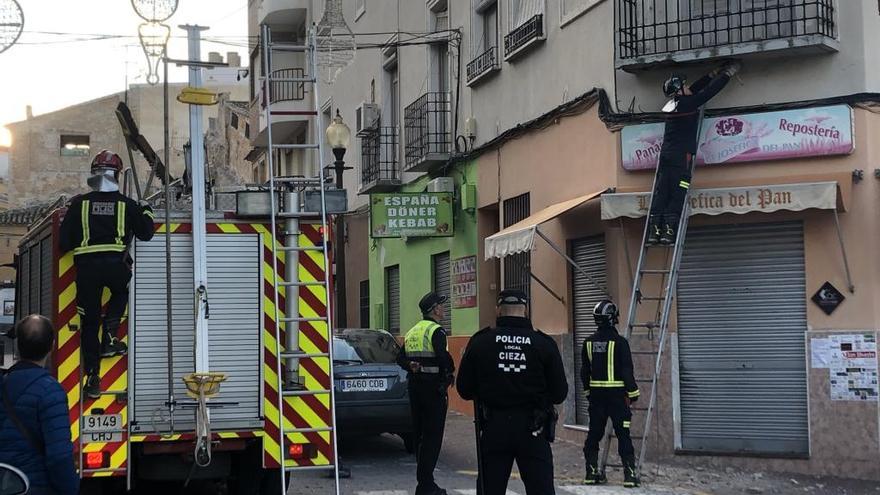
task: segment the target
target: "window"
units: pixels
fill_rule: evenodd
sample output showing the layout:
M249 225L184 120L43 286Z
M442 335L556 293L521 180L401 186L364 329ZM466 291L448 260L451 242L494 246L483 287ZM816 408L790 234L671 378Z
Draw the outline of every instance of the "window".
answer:
M448 10L444 10L434 14L434 31L444 35L438 38L438 42L431 44L432 74L434 92L445 93L449 91L449 46L448 39L449 19Z
M400 334L401 330L400 313L400 307L401 303L400 294L400 281L399 264L386 268L385 273L386 292L387 330L393 334Z
M444 304L445 308L445 314L443 320L439 322L447 331L450 335L452 331L451 326L451 284L450 261L450 253L447 251L432 256L432 291L439 295L447 297L447 302Z
M530 295L530 263L531 259L529 251L507 256L503 262L504 289L519 289ZM503 226L506 228L530 216L530 197L528 192L522 195L503 201Z
M395 364L400 348L395 339L388 333L372 330L349 329L334 333L333 342L334 363L346 365L351 364L377 363L384 364Z
M545 39L544 18L544 0L511 0L508 12L507 28L508 33L504 40L504 58L509 60Z
M508 32L512 31L526 23L535 16L544 14L544 0L510 0L508 12Z
M60 135L60 156L74 156L76 157L89 156L90 148L90 139L88 135Z
M239 125L239 118L237 114L233 113L231 115L230 124L232 128L238 129Z
M468 84L472 84L483 77L500 69L498 62L498 5L497 0L472 0L474 3L471 39L471 60L466 67Z
M249 139L250 137L250 127L249 123L245 123L245 137Z
M369 280L364 280L359 283L359 313L360 319L359 326L362 328L370 328L370 313Z
M603 1L604 0L560 0L561 2L560 11L561 17L560 21L563 26L569 23Z

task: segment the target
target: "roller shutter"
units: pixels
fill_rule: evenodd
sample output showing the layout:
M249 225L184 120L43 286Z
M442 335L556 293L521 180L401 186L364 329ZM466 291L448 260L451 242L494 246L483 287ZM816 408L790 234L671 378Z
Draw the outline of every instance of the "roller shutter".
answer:
M716 226L690 229L682 258L678 288L681 431L683 450L780 455L804 455L808 453L807 392L804 337L807 329L803 228L801 222L772 224Z
M396 335L401 333L400 323L400 281L399 264L391 267L386 268L386 292L387 316L388 331Z
M228 380L223 383L218 401L238 403L212 410L212 426L225 429L257 427L261 425L261 302L260 241L256 235L234 234L211 234L207 236L210 355L210 371L225 373ZM137 243L135 276L133 282L134 320L133 352L135 357L133 417L138 431L150 431L152 422L165 407L167 396L167 352L165 280L165 236L156 236L151 242ZM181 377L194 371L194 349L192 239L190 235L172 235L172 290L174 361L174 387L176 400L188 401ZM191 428L194 420L192 410L177 410L175 420L181 428Z
M583 386L580 376L582 361L580 351L586 338L597 330L592 314L593 307L605 297L604 293L592 283L579 271L571 268L575 366L574 370L576 391L576 424L585 425L589 424L588 402L583 392ZM572 241L571 246L571 255L574 261L584 270L600 285L607 286L606 269L605 244L603 235Z
M445 304L445 316L443 320L438 322L451 334L451 301L450 256L449 251L432 256L433 291L439 295L444 295L448 298Z

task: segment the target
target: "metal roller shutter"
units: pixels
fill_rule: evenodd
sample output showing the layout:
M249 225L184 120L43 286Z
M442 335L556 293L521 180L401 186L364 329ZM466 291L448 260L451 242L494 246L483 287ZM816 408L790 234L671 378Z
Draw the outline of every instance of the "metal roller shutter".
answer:
M433 291L439 295L444 295L448 298L445 304L445 317L439 322L451 335L451 289L450 256L449 251L432 256L433 274Z
M29 286L31 282L30 277L30 256L32 251L28 248L23 248L19 257L17 276L19 286L17 290L17 297L16 306L17 320L22 318L28 315L30 311L29 303L30 297L30 293Z
M803 228L801 222L774 224L717 226L690 229L683 254L678 285L678 326L682 448L687 450L785 455L808 454L807 394L804 335L807 329Z
M40 311L40 293L41 279L40 275L42 262L40 256L40 246L37 242L29 248L30 254L29 283L28 287L29 293L29 297L28 314L38 314Z
M596 327L592 314L593 307L605 297L604 293L587 279L583 274L572 268L571 272L572 282L572 297L574 336L574 346L575 366L574 371L576 392L576 424L585 425L589 423L588 402L583 393L583 385L580 378L580 371L582 363L581 350L585 339L596 331ZM598 236L572 241L571 246L571 255L573 260L583 269L599 284L603 286L607 285L605 247L604 236Z
M53 305L52 297L53 267L53 249L51 237L47 236L41 240L40 244L41 260L41 272L40 276L41 280L40 289L40 314L51 318Z
M212 410L212 423L217 429L260 427L261 391L260 367L261 359L261 297L260 242L256 235L234 234L210 234L207 238L207 259L209 278L210 319L209 323L211 371L228 374L217 400L239 404ZM155 412L166 411L164 404L167 399L167 365L165 270L165 236L157 236L150 243L136 243L136 263L133 294L135 331L133 336L134 368L134 393L133 416L141 431L150 431ZM172 235L172 302L174 358L174 389L176 399L186 401L185 388L181 378L194 370L194 357L192 241L190 235ZM177 409L174 420L184 429L193 427L193 411Z
M399 266L397 265L386 268L386 286L387 322L389 332L396 335L401 333L400 310L400 289Z

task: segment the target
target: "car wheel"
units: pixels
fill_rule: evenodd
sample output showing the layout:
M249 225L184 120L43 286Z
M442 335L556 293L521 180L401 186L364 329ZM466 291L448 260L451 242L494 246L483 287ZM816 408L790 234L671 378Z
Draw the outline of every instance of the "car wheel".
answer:
M416 447L415 442L415 433L403 433L399 435L403 441L406 452L410 454L415 454Z

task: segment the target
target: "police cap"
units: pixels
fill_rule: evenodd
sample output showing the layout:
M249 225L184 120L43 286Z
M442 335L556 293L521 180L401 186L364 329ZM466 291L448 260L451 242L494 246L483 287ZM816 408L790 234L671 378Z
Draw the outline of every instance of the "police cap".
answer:
M504 289L499 295L497 302L497 306L508 305L528 305L529 302L528 297L524 291L516 289Z
M444 295L439 295L434 292L429 292L419 301L419 306L423 314L428 314L433 310L435 306L444 304L447 300L447 297Z

